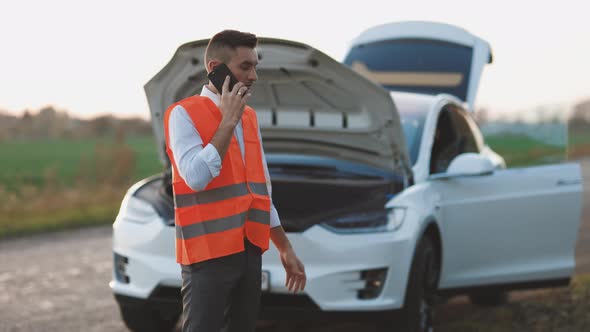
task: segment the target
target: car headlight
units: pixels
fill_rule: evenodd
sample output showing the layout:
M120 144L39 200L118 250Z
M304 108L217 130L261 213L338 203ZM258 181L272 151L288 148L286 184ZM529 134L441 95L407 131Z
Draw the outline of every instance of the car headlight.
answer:
M151 204L141 199L131 196L127 196L123 201L118 215L116 220L127 221L136 223L145 224L161 218Z
M394 231L398 229L402 226L406 212L406 208L402 207L396 207L375 211L370 211L342 216L323 222L321 225L337 233L360 233L381 232Z

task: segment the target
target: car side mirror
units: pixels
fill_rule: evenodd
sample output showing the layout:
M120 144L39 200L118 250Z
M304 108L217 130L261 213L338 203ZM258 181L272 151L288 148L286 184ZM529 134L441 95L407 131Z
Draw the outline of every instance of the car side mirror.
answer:
M491 159L486 156L481 155L477 153L464 153L455 157L451 162L446 172L432 175L428 178L435 179L450 178L468 176L473 176L484 175L493 173L495 166Z

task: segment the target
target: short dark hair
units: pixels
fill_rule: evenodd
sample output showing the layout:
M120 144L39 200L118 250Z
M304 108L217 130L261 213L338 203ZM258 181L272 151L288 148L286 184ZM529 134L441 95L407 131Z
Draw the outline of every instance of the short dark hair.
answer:
M231 51L235 51L236 47L245 47L254 48L257 46L258 40L254 34L232 30L223 30L212 37L209 42L205 52L205 64L206 64L213 59L218 59L225 63L229 62L231 57Z

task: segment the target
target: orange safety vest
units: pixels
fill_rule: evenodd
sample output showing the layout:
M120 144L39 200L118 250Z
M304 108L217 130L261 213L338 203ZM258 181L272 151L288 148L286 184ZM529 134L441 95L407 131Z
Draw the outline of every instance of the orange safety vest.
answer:
M164 124L166 143L166 150L172 165L172 182L174 197L176 237L176 257L178 263L185 265L244 251L244 235L252 243L261 248L262 252L268 250L270 227L270 199L265 179L256 115L253 109L246 106L242 118L245 158L243 159L236 137L233 136L223 161L220 173L203 190L195 192L186 183L179 174L173 154L169 147L169 117L172 109L178 104L184 107L200 135L204 146L209 144L221 121L222 115L218 107L207 97L193 96L171 105L165 113Z

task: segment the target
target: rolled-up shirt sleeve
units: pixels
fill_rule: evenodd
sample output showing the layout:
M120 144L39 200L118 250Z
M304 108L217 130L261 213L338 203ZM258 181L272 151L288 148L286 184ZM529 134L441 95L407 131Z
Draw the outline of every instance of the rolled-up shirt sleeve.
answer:
M171 111L169 119L170 148L172 151L179 174L190 188L195 191L203 190L207 186L211 180L219 175L221 168L221 159L219 154L214 145L208 143L204 148L202 139L187 112L182 106L178 105Z
M270 217L270 228L275 228L273 227L281 226L281 224L277 209L276 209L272 200L272 187L270 177L266 160L262 143L262 138L261 133L259 127L258 133L262 158L262 160L268 193L271 200Z

